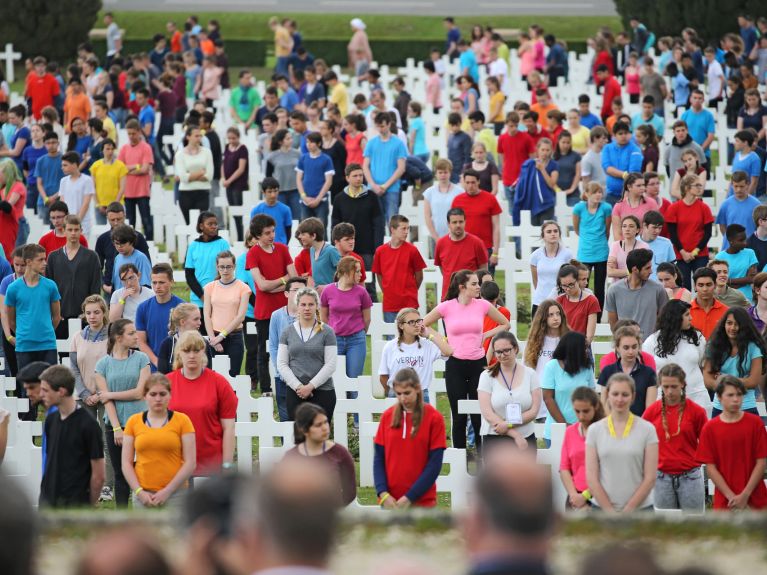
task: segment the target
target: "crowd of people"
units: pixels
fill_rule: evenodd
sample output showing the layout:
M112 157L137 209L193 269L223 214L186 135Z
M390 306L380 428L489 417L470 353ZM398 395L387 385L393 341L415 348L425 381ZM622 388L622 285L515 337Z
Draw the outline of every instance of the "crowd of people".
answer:
M379 504L385 508L437 505L436 484L448 443L485 459L501 443L529 453L552 444L554 424L566 424L560 473L570 508L626 512L654 507L702 514L706 504L706 476L715 483L714 509L767 508L767 434L759 416L767 369L767 220L764 136L767 108L762 102L767 20L739 19L740 32L708 46L688 27L679 38L657 38L635 19L630 32L598 31L588 78L571 78L565 45L535 25L520 37L519 71L510 71L509 48L496 32L475 27L470 41L448 17L446 46L424 62L427 102L414 101L402 76L382 87L361 18L353 20L349 59L362 91L351 95L338 74L308 52L294 20L271 19L277 67L262 95L246 68L230 86L222 33L215 20L203 28L194 18L155 37L151 53L125 55L113 16L106 14L108 59L101 63L86 43L63 79L43 55L32 59L23 100L0 115L0 242L3 246L0 310L6 368L31 408L21 418L35 420L44 405L45 439L41 503L54 506L85 505L113 498L119 506L161 506L176 500L195 478L234 468L237 401L230 379L244 373L260 397L273 397L279 420L295 422L296 455L320 458L337 470L343 503L355 500L354 461L345 447L331 440L338 356L344 356L346 377L358 378L365 370L373 305L382 294L383 321L394 325L397 336L386 343L377 370L383 393L397 400L382 416L375 439L374 480ZM514 273L501 259L503 210L519 225L523 210L540 231L541 247L518 257L530 262L532 306L526 341L510 330L520 311L503 307L499 273ZM189 301L177 296L171 264L151 261L154 225L150 205L154 176L171 185L182 219L197 230L182 260ZM732 150L718 149L718 163L732 173L726 200L712 209L705 190L716 167L712 150L718 123L735 130ZM224 189L229 206L241 206L257 174L262 199L226 238L219 234L225 216L215 201ZM560 111L551 94L564 81L574 88L595 82L604 98L598 115L584 93L574 109ZM402 192L412 181L429 237L411 243L411 220L400 212ZM419 294L428 260L440 269L443 284L435 306L422 316ZM430 388L436 360L442 360L451 421L447 425ZM602 318L612 334L615 352L599 357L592 352ZM564 193L579 244L554 216L558 193ZM438 158L426 143L435 127L446 140L447 158ZM511 85L526 86L531 101L505 102ZM51 231L31 238L28 218L40 218ZM662 156L659 148L671 110L677 115ZM433 126L423 116L437 113L448 104L445 125ZM59 341L70 339L69 367L60 363ZM216 355L229 361L226 375L210 369ZM478 400L479 413L461 413L461 400ZM258 149L249 151L240 139L253 129ZM90 250L88 240L95 225L107 226ZM457 61L458 76L447 74L444 55ZM169 144L177 123L184 125L183 140ZM723 242L714 246L714 223ZM70 319L83 325L69 334Z

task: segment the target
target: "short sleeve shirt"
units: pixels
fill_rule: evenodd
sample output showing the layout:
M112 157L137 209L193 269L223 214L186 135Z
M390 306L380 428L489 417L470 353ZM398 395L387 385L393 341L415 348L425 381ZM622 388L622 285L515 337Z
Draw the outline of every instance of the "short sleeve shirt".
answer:
M293 261L286 246L275 242L272 253L267 252L257 244L250 248L246 257L246 270L252 270L257 267L263 279L274 280L287 275L287 267ZM269 319L272 313L285 305L285 297L283 292L269 293L262 290L256 286L256 303L254 311L255 319Z
M606 232L607 226L606 219L611 216L613 208L606 202L601 202L593 214L589 211L587 201L581 201L574 208L573 213L580 218L578 250L578 259L585 263L593 263L606 261L609 254L609 247Z
M147 143L142 141L135 146L128 144L123 145L119 153L118 159L124 163L129 170L137 165L154 165L154 159L151 146ZM128 174L126 177L125 198L134 199L136 198L149 197L152 178L151 168L147 174L137 175Z

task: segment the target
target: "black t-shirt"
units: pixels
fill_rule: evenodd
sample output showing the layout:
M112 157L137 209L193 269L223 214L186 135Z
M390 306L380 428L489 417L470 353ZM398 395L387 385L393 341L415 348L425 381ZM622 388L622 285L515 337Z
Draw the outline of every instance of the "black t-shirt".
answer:
M63 421L59 412L53 412L46 418L44 426L46 437L46 466L41 485L40 504L51 506L75 506L88 505L90 501L91 460L104 458L101 430L96 420L87 410L79 407Z

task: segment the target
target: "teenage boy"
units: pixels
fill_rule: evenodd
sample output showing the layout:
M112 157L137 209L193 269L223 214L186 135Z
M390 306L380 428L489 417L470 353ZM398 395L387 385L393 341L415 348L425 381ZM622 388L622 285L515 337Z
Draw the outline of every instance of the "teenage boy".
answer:
M758 261L753 250L746 247L747 234L745 228L739 224L731 224L726 227L725 233L729 246L717 253L716 260L728 261L729 267L729 285L738 288L749 300L753 299L752 288L753 278L758 272Z
M129 263L135 265L143 279L143 285L150 285L149 279L151 275L151 264L147 256L136 248L136 244L138 239L137 233L133 228L126 224L121 224L114 227L111 231L112 243L116 252L112 267L111 287L113 291L123 287L119 272L122 266Z
M127 216L131 224L136 227L136 211L138 207L147 240L153 240L153 223L149 202L154 160L152 147L142 139L141 127L138 120L132 119L125 124L129 142L121 147L118 159L124 163L128 169L124 196Z
M753 215L755 209L762 205L756 197L748 193L749 185L749 178L745 171L734 171L731 180L732 195L724 200L720 206L716 218L715 223L719 225L720 232L724 236L722 244L722 250L726 250L729 244L729 239L726 235L726 228L732 224L739 224L745 228L747 237L753 234L756 228Z
M717 277L714 293L714 297L728 307L734 307L734 306L747 308L751 307L751 303L739 289L734 288L729 286L729 262L725 259L717 259L708 262L707 267L715 272Z
M10 343L15 346L17 363L19 369L34 361L44 361L50 364L58 363L56 336L55 330L61 320L60 296L56 283L44 276L46 265L46 254L44 248L36 244L27 244L21 253L26 265L23 277L13 282L8 288L5 299L8 330L15 335L8 338Z
M85 409L79 406L74 397L75 377L70 369L62 365L53 365L40 374L42 399L46 408L58 407L45 418L44 433L46 438L45 469L41 482L40 501L41 506L62 507L97 505L105 477L105 468L103 434L95 418Z
M710 145L715 140L716 124L715 119L712 113L704 107L704 92L698 88L691 91L690 100L690 107L682 114L681 119L686 122L690 134L694 141L700 145L704 152L706 159L705 164L702 164L708 173L710 170Z
M167 337L169 320L171 311L184 300L172 293L173 281L173 270L169 263L161 263L153 266L151 270L151 286L155 296L141 303L136 312L136 322L139 350L147 354L150 359L152 370L156 371L159 350L163 340Z
M19 420L24 421L37 421L39 408L43 404L42 397L40 375L49 367L49 363L37 361L29 364L19 371L16 377L17 385L17 391L20 385L23 390L23 394L17 394L18 397L26 397L29 401L29 410L25 413L18 413Z
M4 355L7 363L7 369L12 377L16 377L18 369L15 350L12 342L12 336L7 317L7 310L5 304L5 298L7 294L8 287L15 281L23 276L25 271L26 265L23 255L23 245L15 248L12 254L12 258L13 272L3 278L0 282L0 317L2 320L3 338L2 342ZM17 377L17 394L19 394L18 379Z
M66 216L69 215L69 209L63 201L57 200L50 205L49 217L53 229L42 236L37 243L45 249L47 255L58 249L62 248L66 243L66 236L64 232L65 220ZM88 247L87 239L81 235L80 240L81 245Z
M631 134L629 126L624 122L616 122L613 130L614 140L603 148L601 160L606 176L606 183L607 193L604 199L613 205L621 200L623 193L623 183L630 172L641 172L643 158L642 152L638 145L631 141Z
M682 120L677 120L672 127L674 136L671 141L671 145L665 147L663 159L663 163L666 167L667 176L672 177L679 169L684 168L682 158L682 154L688 149L692 149L697 154L701 166L705 165L706 159L705 153L702 148L693 140L688 131L687 123Z
M272 389L268 366L269 360L266 346L271 315L285 303L282 294L285 290L288 279L297 275L292 259L286 245L274 242L275 228L275 220L266 214L258 214L250 221L250 233L256 243L250 249L246 258L246 269L250 271L256 287L256 298L254 313L258 335L257 381L251 379L251 389L255 390L258 383L263 396L271 396Z
M749 183L747 189L747 194L756 196L757 187L762 168L762 163L757 153L752 150L755 138L751 130L739 130L734 136L733 145L735 152L732 163L732 172L743 171L749 176ZM731 188L728 195L732 194Z
M71 213L77 216L82 223L83 234L87 236L90 232L92 220L91 213L91 204L96 191L91 176L81 173L79 166L80 158L78 152L67 152L62 157L62 170L65 175L62 179L59 186L59 199L66 203Z
M757 257L759 270L763 270L767 264L767 206L761 205L753 209L752 217L755 227L754 233L750 235L747 241L747 247L753 250Z
M55 282L61 297L60 306L62 319L56 330L57 339L66 340L69 336L68 319L77 318L82 314L82 303L88 296L100 293L101 283L100 262L98 257L94 251L82 246L79 241L81 230L80 220L74 215L68 215L65 219L64 231L66 239L65 247L54 251L48 256L46 270L46 277Z
M405 307L419 309L418 291L423 279L423 271L426 265L418 249L412 244L407 241L410 229L409 219L402 215L396 215L391 218L389 225L391 240L377 249L373 261L372 271L376 276L383 292L383 307L384 321L388 323L394 323L398 312Z
M113 202L121 202L125 193L125 187L128 170L124 163L115 157L116 144L112 139L106 138L102 143L103 158L98 160L91 165L90 172L95 188L96 224L102 225L107 223L107 208Z
M668 296L665 290L658 282L651 280L653 254L651 250L641 248L630 251L626 258L626 266L629 272L628 277L617 281L611 285L606 295L605 308L608 313L608 320L612 331L618 319L632 319L639 324L643 339L654 331L658 313L668 301Z
M708 268L698 268L693 275L693 284L695 291L695 297L691 303L690 313L692 326L702 333L705 338L709 339L717 324L729 307L715 298L715 290L717 275L714 271Z
M106 132L106 138L112 140L116 148L117 138L117 129L113 120L109 115L108 106L105 100L95 100L94 105L94 113L95 117L102 121L103 130Z
M606 175L602 165L602 153L604 146L609 142L609 135L606 129L600 125L591 129L589 137L590 143L590 147L582 159L581 165L582 175L582 181L584 186L593 181L598 183L604 188L606 185Z
M451 208L447 213L447 218L449 233L438 240L435 249L434 265L440 267L442 274L442 290L440 301L445 299L452 274L457 271L464 269L475 270L485 267L488 261L488 253L484 243L480 238L465 231L466 223L465 212L460 208Z
M706 464L706 472L715 485L713 508L723 510L763 509L767 506L767 490L763 478L767 459L767 433L759 415L741 410L746 388L741 379L725 375L718 379L716 393L722 407L721 413L706 423L702 430L696 456L699 462Z
M275 230L275 242L287 245L291 237L292 221L292 214L290 208L285 204L278 201L279 195L279 182L274 177L266 177L261 183L261 189L264 200L253 208L250 213L250 219L259 214L264 214L268 215L274 219L276 223ZM334 215L336 208L334 204Z
M355 252L356 238L356 230L354 225L345 222L341 222L332 227L331 234L331 242L338 252L341 259L347 256L354 257L360 264L361 273L359 283L364 286L366 281L366 265L361 255ZM370 265L372 266L372 256Z
M498 262L500 242L500 214L502 210L495 196L488 191L480 190L479 185L479 173L470 168L464 171L463 180L465 192L454 198L451 208L461 208L464 212L466 219L466 231L480 238L484 243L489 255L489 268L492 275Z
M155 295L153 291L141 283L150 283L146 281L142 282L142 275L135 264L131 263L127 263L119 266L118 273L123 287L112 292L109 304L109 319L111 323L121 318L129 319L135 322L136 313L139 305Z
M277 358L280 335L285 328L293 324L297 315L297 306L295 300L296 293L308 284L307 278L299 277L291 277L286 283L284 293L286 305L274 311L270 317L269 328L269 353L275 372L275 385L276 399L280 421L289 421L286 400L286 385L277 371Z
M307 218L298 225L295 236L302 248L300 252L295 258L294 263L298 276L308 278L310 287L314 287L312 275L312 264L310 256L310 249L314 241L315 228L322 228L324 235L324 229L321 222L316 218Z
M617 79L611 74L607 65L601 64L596 68L595 78L596 84L602 86L603 94L603 101L601 113L601 118L604 122L611 114L612 104L615 99L621 97L621 86Z
M581 94L578 98L578 109L580 117L580 124L591 130L598 126L602 126L603 124L601 119L590 111L590 97L585 94Z
M662 137L664 130L664 123L663 119L655 113L655 101L652 95L647 95L643 97L641 106L642 106L641 112L636 113L632 118L631 128L634 133L638 127L642 125L651 125L659 137Z
M460 115L456 113L450 113L447 120L449 133L447 145L448 158L452 164L451 182L455 183L459 183L463 166L468 163L472 163L472 138L461 129L462 119ZM387 214L389 217L394 214Z
M36 56L33 61L33 71L26 77L25 95L31 102L31 113L36 121L40 121L43 108L54 105L55 99L60 95L60 86L52 74L47 73L47 61L45 57L41 56Z
M355 238L354 249L361 255L364 264L363 269L371 269L373 262L373 257L378 247L382 245L384 236L383 220L380 203L377 197L364 183L364 171L361 165L353 163L346 166L345 171L346 180L348 184L341 193L336 196L333 201L332 224L333 228L342 222L352 224L355 231ZM374 291L374 284L370 284Z
M297 173L296 182L302 203L301 208L301 218L316 217L322 221L324 226L327 226L329 210L328 203L328 194L335 172L332 159L321 151L322 138L319 133L314 132L306 135L306 143L308 152L302 155L295 169Z
M102 277L102 288L107 294L112 293L112 281L114 266L114 261L118 253L113 241L112 232L116 227L125 224L126 220L125 207L118 202L112 202L107 207L106 216L106 220L110 227L110 229L101 234L98 238L95 246L95 250L100 260L103 272ZM134 230L136 235L135 248L149 258L149 250L147 242L145 238L141 233ZM147 276L144 276L145 281Z
M514 185L518 179L522 163L531 158L535 152L535 145L530 135L518 129L520 120L519 115L515 112L509 112L505 119L506 130L498 137L497 148L498 158L501 164L502 174L502 181L509 208L513 205L514 191Z
M153 153L153 165L160 176L165 177L165 168L161 160L160 153L155 136L155 125L156 117L155 110L149 101L150 93L147 88L141 88L135 92L135 102L138 109L138 120L141 132L145 141L150 147Z
M526 132L532 139L535 147L541 139L546 138L555 141L551 136L547 130L539 126L539 117L537 113L533 111L528 111L523 114L522 119Z
M371 190L379 197L385 222L392 216L398 213L400 201L400 180L405 172L407 153L406 145L399 138L392 134L390 124L392 118L388 112L380 112L375 115L375 126L379 134L369 140L363 153L363 170L365 178Z
M655 210L651 210L644 214L642 221L642 227L640 236L641 240L645 242L653 253L651 279L657 281L656 271L659 264L665 262L675 262L676 257L673 245L669 239L660 235L665 222L661 213Z
M325 228L320 220L316 218L308 218L302 222L298 230L299 240L307 249L313 284L320 290L322 286L333 283L337 265L341 257L336 248L325 241Z
M34 171L38 193L37 205L39 214L45 225L50 224L49 215L49 209L51 204L58 199L59 186L64 174L61 168L62 155L59 151L59 142L58 135L54 132L50 132L44 135L44 144L48 153L38 159Z

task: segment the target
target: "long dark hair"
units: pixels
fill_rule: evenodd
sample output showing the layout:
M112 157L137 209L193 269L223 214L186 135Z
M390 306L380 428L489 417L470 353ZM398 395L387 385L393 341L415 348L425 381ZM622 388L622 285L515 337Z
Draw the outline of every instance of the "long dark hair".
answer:
M739 377L750 372L750 367L746 361L749 343L755 343L761 351L763 357L767 357L767 347L764 340L757 330L753 321L745 309L738 307L732 307L727 310L717 324L708 343L706 355L711 364L709 369L710 373L719 373L723 364L731 354L732 345L726 332L725 325L728 318L732 316L739 326L736 343L738 350L738 365ZM762 363L762 373L765 373L765 363Z
M506 341L510 343L511 347L515 350L514 355L515 359L519 351L519 344L515 335L508 331L502 331L493 337L490 345L492 349L496 341ZM489 366L487 370L492 377L496 377L501 369L500 361L496 361L493 365Z
M294 417L294 440L296 445L306 442L306 435L313 424L318 415L327 415L326 411L321 406L308 402L304 402L296 409Z
M681 300L670 300L663 307L658 315L656 326L656 330L658 333L656 346L654 352L658 357L667 357L676 353L680 342L683 338L694 346L698 346L700 341L700 332L693 326L686 330L681 329L683 315L691 308L690 304Z
M571 331L562 336L552 355L552 359L562 361L564 371L570 375L573 376L585 369L591 369L591 362L587 353L586 337L579 332Z
M454 272L451 277L450 284L446 296L446 300L454 299L458 297L460 289L459 288L467 283L470 276L475 275L476 277L476 272L464 269Z
M290 132L286 129L278 129L273 135L271 139L270 148L271 151L276 151L280 149L285 138Z
M121 318L109 324L107 350L107 354L111 355L117 338L123 335L127 326L134 323L133 321L129 319Z

